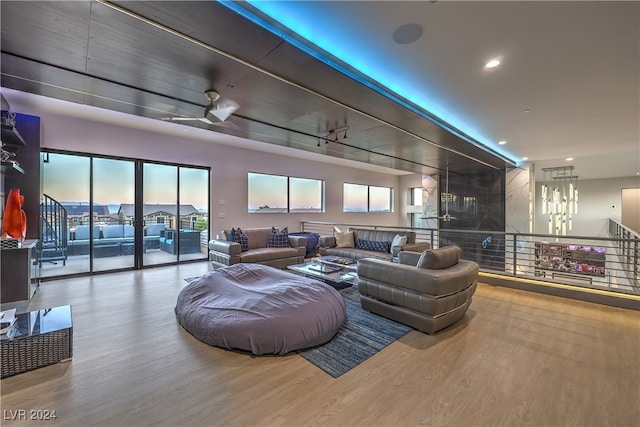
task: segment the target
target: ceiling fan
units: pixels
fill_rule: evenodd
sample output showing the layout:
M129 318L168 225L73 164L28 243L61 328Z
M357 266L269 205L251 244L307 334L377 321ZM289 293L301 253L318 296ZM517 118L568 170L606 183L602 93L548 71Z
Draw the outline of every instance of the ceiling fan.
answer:
M219 125L232 124L226 120L240 107L235 101L227 100L221 102L217 102L220 98L220 94L214 89L210 89L204 92L207 97L210 101L209 105L206 106L202 117L171 117L163 118L163 120L179 122L182 121L200 121L210 125Z
M444 222L448 222L452 220L458 219L450 214L449 213L449 204L448 199L445 203L445 213L443 216L427 217L421 219L436 219L440 220ZM447 164L446 169L446 175L445 192L447 199L450 197L449 188L449 169Z

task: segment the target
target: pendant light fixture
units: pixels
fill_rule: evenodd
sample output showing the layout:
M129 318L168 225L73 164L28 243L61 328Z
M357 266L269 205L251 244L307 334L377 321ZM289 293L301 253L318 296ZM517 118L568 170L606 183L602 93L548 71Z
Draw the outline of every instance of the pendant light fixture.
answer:
M578 214L578 190L577 186L578 176L573 175L574 166L562 166L564 167L543 168L544 178L544 182L541 187L541 195L542 215L549 215L548 226L548 234L562 235L566 236L567 230L571 231L573 227L573 216ZM552 183L552 187L547 186L547 182Z

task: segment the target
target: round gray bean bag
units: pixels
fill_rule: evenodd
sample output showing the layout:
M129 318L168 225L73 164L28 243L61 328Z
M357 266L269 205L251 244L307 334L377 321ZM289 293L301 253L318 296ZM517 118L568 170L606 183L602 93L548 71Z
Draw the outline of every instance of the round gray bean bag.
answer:
M247 350L257 355L266 354L285 354L292 351L322 344L330 340L341 327L346 317L345 303L342 296L333 288L325 283L271 267L258 264L241 263L208 273L188 284L179 294L175 310L179 324L198 339L210 345L231 349Z

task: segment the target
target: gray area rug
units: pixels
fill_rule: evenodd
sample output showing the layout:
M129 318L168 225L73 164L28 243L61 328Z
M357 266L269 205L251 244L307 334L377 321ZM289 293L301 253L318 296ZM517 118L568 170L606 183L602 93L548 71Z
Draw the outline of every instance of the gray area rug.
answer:
M340 376L372 356L413 329L409 327L369 312L361 308L359 300L359 293L356 287L352 286L338 291L343 295L347 311L347 318L338 332L331 341L321 346L297 351L301 356L335 378Z
M297 351L301 356L333 377L337 378L355 367L412 330L410 327L377 315L362 309L359 300L359 292L355 285L339 290L345 301L347 317L341 328L331 341L320 346ZM197 276L184 279L189 283L199 277Z

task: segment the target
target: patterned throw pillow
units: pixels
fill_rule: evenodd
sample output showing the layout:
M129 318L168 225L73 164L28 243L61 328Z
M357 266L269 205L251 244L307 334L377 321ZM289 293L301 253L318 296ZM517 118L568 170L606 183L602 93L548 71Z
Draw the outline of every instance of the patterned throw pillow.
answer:
M290 243L288 235L288 227L286 227L279 232L275 227L272 227L269 237L268 243L267 247L278 248L285 248L290 247Z
M367 250L382 252L390 252L391 245L391 241L372 241L360 239L357 239L356 248Z
M235 229L232 229L231 236L233 240L241 245L241 251L247 251L249 247L249 243L247 235L239 228Z
M407 236L401 236L397 233L391 244L391 253L394 257L398 255L398 254L406 244L407 242Z

